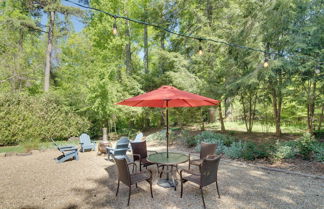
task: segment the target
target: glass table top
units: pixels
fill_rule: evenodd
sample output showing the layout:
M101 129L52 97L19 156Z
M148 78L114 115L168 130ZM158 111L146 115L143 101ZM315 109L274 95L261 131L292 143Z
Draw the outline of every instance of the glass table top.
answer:
M169 156L167 159L167 152L159 152L161 153L157 153L149 155L147 159L149 162L161 164L170 164L170 165L174 164L178 164L183 163L189 160L189 159L188 155L180 153L173 152L169 152Z

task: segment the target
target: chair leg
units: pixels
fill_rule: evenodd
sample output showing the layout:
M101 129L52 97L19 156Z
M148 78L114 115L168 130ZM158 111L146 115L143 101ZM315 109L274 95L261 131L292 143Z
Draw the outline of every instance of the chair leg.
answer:
M161 178L164 171L164 164L162 167L162 170L160 174L160 178Z
M200 187L202 199L204 208L206 208L203 194L203 189L204 188Z
M138 188L137 183L135 183L136 188Z
M152 185L152 178L149 183L150 183L150 187L151 197L153 198Z
M116 197L118 195L120 182L119 180L118 182L116 194Z
M216 187L218 195L219 199L220 197L220 195L217 181L216 179Z
M183 194L183 182L181 178L180 182L181 180L181 193L180 198L182 198Z
M127 206L129 206L131 193L131 186L129 186L129 193L128 202Z

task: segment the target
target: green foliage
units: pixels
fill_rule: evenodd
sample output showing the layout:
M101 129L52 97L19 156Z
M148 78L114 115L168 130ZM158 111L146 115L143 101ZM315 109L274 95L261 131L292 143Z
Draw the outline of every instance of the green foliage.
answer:
M197 145L197 140L195 140L195 137L191 135L189 131L185 130L182 130L180 136L181 134L181 137L185 143L188 147L193 147Z
M229 146L236 140L232 137L227 135L217 133L210 131L204 131L199 134L195 136L195 140L198 142L196 143L200 142L213 143L218 140L223 142L224 145Z
M224 152L224 154L228 157L233 158L231 159L236 159L241 158L246 145L244 142L240 141L238 142L233 142L230 147L225 147Z
M317 143L313 143L312 150L314 153L314 158L315 160L320 162L324 162L324 143L322 142L315 142Z
M299 154L301 154L304 159L310 159L311 155L312 149L314 146L315 140L313 136L309 133L305 133L304 135L297 140L297 146Z
M160 131L159 131L151 134L146 137L146 140L151 141L155 140L160 141L166 141L166 131L165 129ZM170 128L169 131L169 143L172 143L175 137L175 132L173 132Z
M258 158L266 158L269 156L269 152L270 146L267 144L258 144L258 145L253 142L246 142L246 143L242 152L242 158L248 160L254 160Z
M271 158L276 161L279 160L293 158L296 154L295 143L293 142L285 143L281 143L278 141L277 141L271 153Z
M78 136L81 132L85 132L90 127L90 123L83 117L77 115L62 103L58 98L53 95L36 96L18 95L16 96L0 95L0 105L1 109L0 118L0 144L3 145L17 144L23 142L27 148L32 147L39 141L47 140L50 138L64 139L73 136Z

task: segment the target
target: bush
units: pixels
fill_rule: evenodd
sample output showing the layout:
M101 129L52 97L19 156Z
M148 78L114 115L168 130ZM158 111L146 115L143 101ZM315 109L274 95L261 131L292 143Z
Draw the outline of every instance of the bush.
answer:
M181 134L181 137L186 145L189 147L193 147L197 145L197 141L196 141L194 136L191 135L189 131L185 130L182 130L180 136Z
M323 162L324 162L324 143L318 142L317 142L313 144L312 149L314 153L314 157L316 161Z
M33 144L50 138L61 139L67 138L73 136L77 136L82 132L86 131L89 128L90 124L87 119L76 114L61 102L58 98L53 95L32 96L24 95L0 95L0 106L1 110L0 115L0 145L12 145L21 143L25 143L27 147L34 146Z
M166 131L165 129L160 131L159 131L151 134L146 137L146 140L151 141L155 140L160 141L166 141ZM172 143L174 138L176 138L175 136L175 132L173 132L170 128L169 131L169 143Z
M233 142L230 147L225 147L224 152L225 155L229 157L234 159L241 158L242 156L243 151L245 148L246 144L244 142L240 141L238 142Z
M301 138L297 139L297 146L299 153L300 154L301 154L304 159L310 159L312 151L313 151L312 149L314 146L315 140L313 136L309 133L305 133Z
M271 154L271 158L275 160L279 160L293 158L295 156L296 152L294 148L293 143L281 143L278 141L277 141L274 148L273 152Z
M233 137L217 133L216 133L209 131L204 131L194 137L198 144L199 143L203 142L210 143L214 143L219 140L223 142L224 145L229 146L236 140Z
M203 142L208 143L213 143L217 144L216 153L216 154L220 154L224 153L224 150L226 146L224 144L222 140L211 140L209 141L207 140ZM195 148L196 153L197 152L200 152L200 144L197 144Z

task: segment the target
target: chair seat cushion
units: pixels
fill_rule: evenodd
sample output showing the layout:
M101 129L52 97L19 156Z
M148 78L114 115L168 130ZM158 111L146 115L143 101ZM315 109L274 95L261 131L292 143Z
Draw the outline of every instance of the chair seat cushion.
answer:
M199 159L195 159L197 160L190 160L190 164L193 165L194 165L198 166L202 164L203 160Z
M132 184L146 180L150 179L150 176L148 172L141 172L139 173L131 174L131 184Z
M182 179L192 182L196 183L196 184L200 185L200 175L188 175L190 176L186 176L182 177Z

